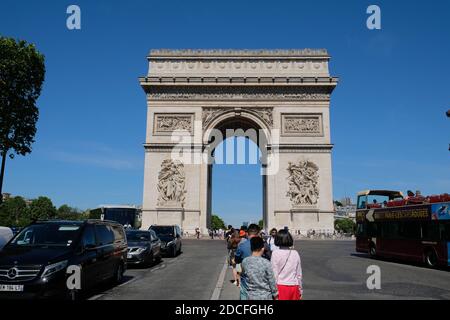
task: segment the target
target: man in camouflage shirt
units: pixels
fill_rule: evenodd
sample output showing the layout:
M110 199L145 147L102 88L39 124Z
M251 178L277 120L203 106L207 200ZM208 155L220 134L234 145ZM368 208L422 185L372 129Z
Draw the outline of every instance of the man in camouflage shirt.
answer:
M257 236L250 239L252 255L244 259L242 263L242 272L245 276L247 280L247 292L249 300L270 300L277 299L278 295L278 290L276 284L276 279L275 279L271 264L268 260L262 257L264 250L264 240L260 237Z

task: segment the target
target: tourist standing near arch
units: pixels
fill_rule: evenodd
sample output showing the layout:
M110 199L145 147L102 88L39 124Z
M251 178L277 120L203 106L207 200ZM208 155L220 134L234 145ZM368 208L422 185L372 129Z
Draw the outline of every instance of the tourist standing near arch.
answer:
M238 265L242 263L244 259L252 255L251 245L250 240L255 237L259 237L259 232L260 230L258 226L252 223L247 230L247 240L242 239L236 251L235 260ZM243 273L242 272L240 280L240 300L248 300L247 289L247 274ZM238 266L238 271L240 269Z
M242 275L245 275L246 283L246 294L247 300L277 300L278 296L278 291L274 274L271 264L268 260L262 257L265 249L265 242L261 237L255 236L249 240L251 251L253 253L242 262Z
M267 243L270 248L270 251L272 252L279 248L275 245L275 241L277 233L277 229L276 228L272 228L274 229L271 229L269 238L267 239Z
M238 230L234 230L234 231L229 238L227 242L229 244L227 245L229 252L229 257L230 265L232 266L233 278L233 283L237 285L239 288L240 282L240 275L237 269L237 266L235 258L236 251L239 244L241 240Z
M291 234L287 230L283 229L284 230L279 230L275 239L275 245L279 247L279 249L272 252L271 262L275 277L279 294L279 300L298 300L302 299L303 292L302 285L302 272L300 255L298 253L293 247L293 239Z

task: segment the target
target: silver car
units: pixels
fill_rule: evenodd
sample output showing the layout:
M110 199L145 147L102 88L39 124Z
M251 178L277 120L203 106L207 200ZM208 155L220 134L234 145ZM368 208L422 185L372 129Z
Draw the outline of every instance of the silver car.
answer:
M133 264L138 265L150 266L162 259L161 258L161 241L153 230L144 231L140 230L127 230L126 233L128 243L128 247L127 260L128 266Z

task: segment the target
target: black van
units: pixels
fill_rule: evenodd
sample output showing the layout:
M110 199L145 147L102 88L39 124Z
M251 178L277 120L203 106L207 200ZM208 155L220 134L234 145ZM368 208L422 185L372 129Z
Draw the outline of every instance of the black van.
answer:
M69 276L66 272L69 266L76 266L81 267L81 292L91 288L101 282L107 280L121 282L126 269L127 243L125 232L123 226L115 222L95 220L87 220L85 221L42 221L34 223L20 231L0 252L0 298L19 298L72 297L74 292L69 290L66 283Z

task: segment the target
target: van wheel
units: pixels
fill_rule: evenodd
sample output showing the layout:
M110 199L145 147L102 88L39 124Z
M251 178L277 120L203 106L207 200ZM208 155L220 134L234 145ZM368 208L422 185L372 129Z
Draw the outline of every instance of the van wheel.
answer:
M369 249L369 256L372 258L376 258L377 254L376 248L375 244L371 243L373 244L370 244Z
M119 284L123 281L123 277L124 271L123 263L119 263L119 264L114 275L114 279L113 279L115 284Z
M435 268L437 265L437 260L438 262L437 256L434 250L432 249L430 249L426 251L424 256L426 265L431 268Z
M177 255L177 253L176 244L173 248L172 253L172 257L176 257Z

